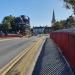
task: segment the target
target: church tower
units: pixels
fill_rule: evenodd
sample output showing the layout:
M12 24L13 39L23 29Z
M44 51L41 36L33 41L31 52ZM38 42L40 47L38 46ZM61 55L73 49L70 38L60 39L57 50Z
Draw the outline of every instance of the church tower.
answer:
M53 9L52 21L51 23L52 25L53 27L56 21L55 18L55 14Z

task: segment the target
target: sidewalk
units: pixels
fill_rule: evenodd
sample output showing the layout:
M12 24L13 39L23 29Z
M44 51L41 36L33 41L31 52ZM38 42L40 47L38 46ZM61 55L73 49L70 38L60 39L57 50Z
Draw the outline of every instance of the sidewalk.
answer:
M61 52L60 54L58 49L51 39L47 38L47 39L46 43L45 43L41 53L36 64L35 68L33 72L33 75L74 75L66 62L61 54Z

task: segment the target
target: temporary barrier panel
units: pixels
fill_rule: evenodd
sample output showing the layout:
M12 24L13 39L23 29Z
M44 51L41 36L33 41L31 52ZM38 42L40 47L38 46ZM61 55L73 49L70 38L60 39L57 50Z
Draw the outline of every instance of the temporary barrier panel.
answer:
M50 33L51 38L53 39L55 43L57 43L61 50L64 55L71 66L74 71L75 71L75 34L74 33L66 32L54 32Z

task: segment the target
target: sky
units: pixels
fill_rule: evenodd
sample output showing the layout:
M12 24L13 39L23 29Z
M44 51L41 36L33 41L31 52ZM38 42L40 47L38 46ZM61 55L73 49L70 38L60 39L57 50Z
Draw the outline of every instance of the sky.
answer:
M2 21L5 16L12 15L17 17L21 15L25 15L30 17L31 21L30 19L31 23L31 27L36 26L47 26L45 25L50 26L51 26L51 24L53 9L55 12L56 21L57 20L62 20L67 18L71 15L73 14L72 10L70 10L66 9L62 0L0 0L0 23Z

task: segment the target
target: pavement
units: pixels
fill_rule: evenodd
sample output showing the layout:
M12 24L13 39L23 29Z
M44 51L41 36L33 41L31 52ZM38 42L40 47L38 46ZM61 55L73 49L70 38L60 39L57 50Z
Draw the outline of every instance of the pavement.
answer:
M53 41L49 38L48 37L42 49L40 56L39 56L36 64L32 75L74 75L70 67L67 62L66 62L64 58L58 49L58 48Z
M1 41L0 42L0 70L2 68L7 64L21 52L24 50L25 50L25 48L29 47L32 43L36 42L36 41L38 37L39 36L32 36L34 37L26 38L22 38L8 39L4 39Z

